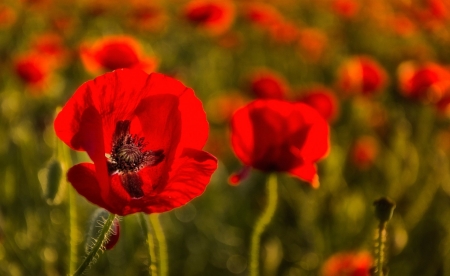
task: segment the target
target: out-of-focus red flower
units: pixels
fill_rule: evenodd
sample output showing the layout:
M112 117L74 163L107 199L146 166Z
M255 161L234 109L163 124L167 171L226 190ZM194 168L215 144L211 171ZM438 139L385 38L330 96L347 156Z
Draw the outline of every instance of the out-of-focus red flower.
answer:
M322 276L370 276L370 271L373 261L370 253L365 251L353 253L354 252L339 253L332 256L325 262L322 268Z
M331 90L325 87L318 86L310 88L301 90L300 93L301 94L296 100L304 103L312 107L319 112L322 117L329 122L333 122L337 117L339 113L339 106L337 98Z
M81 58L86 69L93 74L98 74L102 72L115 70L121 68L140 69L148 73L153 72L156 68L158 63L156 58L144 56L141 46L135 39L129 36L108 36L96 41L91 47L86 44L82 45L80 50Z
M358 2L354 0L333 0L331 6L334 12L341 17L349 19L355 17L355 16L359 11L360 7Z
M350 156L352 164L358 168L363 170L367 169L372 166L376 159L378 155L378 143L376 139L371 136L361 136L355 141L351 149Z
M75 150L86 151L93 163L79 163L68 170L67 178L77 192L93 203L115 214L125 215L137 212L153 213L164 212L183 205L194 198L202 194L217 166L217 159L202 149L208 137L208 124L201 102L194 94L193 90L185 87L181 82L158 73L147 74L140 70L121 69L101 76L83 84L69 100L55 119L54 126L57 136L70 147Z
M211 35L219 35L224 33L229 30L231 26L234 21L235 15L235 8L232 2L227 0L220 1L216 0L193 0L186 5L184 9L183 15L185 19Z
M293 23L288 21L280 21L270 26L269 31L270 36L275 42L285 44L293 43L297 41L299 37L300 33L300 31L298 27Z
M387 79L387 74L383 68L379 64L379 63L370 57L366 56L358 56L349 59L342 64L338 70L337 85L338 89L346 95L358 94L371 95L381 92L382 88L386 85Z
M326 156L329 150L329 128L327 123L314 109L303 103L294 103L277 100L256 100L236 111L231 120L231 143L234 152L244 165L268 172L286 172L308 182L314 187L318 187L319 182L315 163Z
M256 25L264 29L270 29L270 27L274 25L284 21L284 17L279 13L277 9L270 5L262 3L249 3L244 6L243 11L243 17L247 20Z
M37 92L41 90L45 85L48 80L50 74L51 68L46 58L34 53L30 53L17 57L14 61L14 70L17 76L28 86L34 89L31 91Z
M254 97L264 99L286 99L289 92L289 87L286 81L283 76L272 70L265 68L260 69L256 70L250 75L249 80L249 90Z
M416 31L416 26L412 20L407 16L399 14L399 15L392 16L390 20L390 26L396 34L403 36L409 36L415 33Z
M440 100L450 89L450 71L445 67L435 63L417 64L413 62L403 62L398 69L398 77L400 92L406 97L415 100L434 103Z
M416 17L423 26L430 28L434 28L441 25L450 19L450 6L448 2L441 0L427 0L423 1L423 5L412 5L411 8Z
M135 0L131 2L131 9L128 15L128 24L133 28L144 31L156 32L160 31L164 28L168 21L168 17L165 11L160 6L155 3L143 0Z
M31 48L33 52L46 58L48 62L52 64L52 66L56 68L64 66L67 62L69 54L67 48L63 45L63 41L60 36L56 34L48 33L37 37L31 44Z
M0 4L0 29L4 29L8 28L13 24L15 23L16 19L16 13L14 9L6 5L4 5Z
M304 28L299 31L298 36L298 43L303 56L306 60L314 62L318 61L322 56L328 43L328 39L324 32L318 29L312 28Z

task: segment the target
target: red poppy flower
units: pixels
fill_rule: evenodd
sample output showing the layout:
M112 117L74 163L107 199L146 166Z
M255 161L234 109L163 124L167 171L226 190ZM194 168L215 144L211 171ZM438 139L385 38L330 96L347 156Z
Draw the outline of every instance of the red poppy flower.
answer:
M324 32L319 29L311 28L304 28L299 31L298 38L298 43L300 50L302 54L302 57L309 61L313 62L317 62L322 57L328 43L328 39Z
M33 40L31 47L34 52L39 55L45 56L45 57L52 66L56 68L61 67L66 63L69 55L68 51L63 44L62 38L58 34L49 33L48 34L44 34L37 37Z
M94 74L98 74L105 71L110 71L123 68L140 69L148 73L153 72L157 66L157 60L153 57L146 57L142 52L141 46L134 38L127 36L109 36L95 42L92 46L84 45L81 46L80 52L83 63L88 71Z
M357 1L353 0L333 0L331 6L335 13L340 16L344 18L348 18L349 19L355 17L359 10L359 5Z
M348 60L341 65L338 72L338 86L341 91L347 95L354 94L373 95L380 91L385 86L387 79L387 74L383 68L376 61L370 57L362 56L354 57Z
M267 4L261 3L250 3L245 5L243 11L243 15L245 19L251 22L257 26L259 26L265 29L279 23L284 21L284 17L272 6Z
M363 170L368 169L375 161L378 155L378 141L374 138L370 136L362 136L357 139L354 143L351 149L350 156L352 164L357 167Z
M259 69L252 73L249 79L250 86L249 89L252 94L257 98L266 99L286 99L289 88L286 80L279 74L271 70L263 68L265 69Z
M17 16L16 13L14 9L8 6L1 4L0 5L0 29L4 29L8 28L14 24L16 20Z
M398 71L400 91L405 97L416 100L427 102L438 102L450 87L450 72L447 68L435 63L430 63L419 65L412 62L405 62L400 65Z
M160 31L167 25L168 17L166 13L163 8L156 4L145 0L135 0L130 2L131 6L131 10L128 15L128 24L133 28L143 31L148 31L155 32Z
M68 172L68 180L79 193L93 203L119 215L125 215L137 212L153 213L167 211L186 203L203 192L217 166L217 160L211 154L201 151L208 137L208 123L201 103L192 90L172 78L156 73L148 75L140 70L121 69L101 76L82 85L69 100L55 119L54 125L57 136L74 150L86 151L93 163L83 163L73 166Z
M204 30L211 35L219 35L225 33L231 26L234 20L235 15L234 4L230 1L202 0L195 0L188 3L184 9L184 18L195 25Z
M287 172L299 178L308 182L315 188L319 185L315 163L327 155L329 148L329 128L326 122L314 109L303 103L293 103L277 100L256 100L237 111L231 119L231 141L233 149L238 158L247 166L264 171Z
M370 253L363 251L364 252L352 253L339 253L332 256L325 262L322 268L322 276L369 276L373 261Z
M17 76L29 87L37 89L36 91L40 90L46 83L49 77L50 73L50 67L46 59L39 55L30 53L22 56L17 57L14 62L14 70Z
M274 24L270 26L269 31L270 36L273 40L274 41L278 43L287 44L295 42L298 40L300 33L300 29L294 23L287 21L281 21Z
M296 99L312 107L321 114L323 118L329 122L331 122L335 120L339 112L339 108L338 101L336 97L332 91L324 87L319 86L317 87L311 88L301 91L302 95Z

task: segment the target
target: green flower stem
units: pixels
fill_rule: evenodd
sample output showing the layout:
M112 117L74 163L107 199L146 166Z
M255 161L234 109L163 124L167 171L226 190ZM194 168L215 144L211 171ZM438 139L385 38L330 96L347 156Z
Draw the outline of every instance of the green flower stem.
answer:
M94 258L98 253L99 250L101 250L108 237L110 228L116 216L115 214L110 213L107 219L104 224L102 229L96 241L85 260L83 262L77 270L73 275L74 276L78 276L83 274L85 270L89 267L92 262Z
M145 216L144 213L139 213L139 219L145 236L147 240L150 261L149 262L149 275L153 276L157 276L157 270L156 257L156 253L154 241L154 236L151 229L149 227L148 221Z
M159 268L160 276L167 276L168 274L168 262L167 249L166 242L164 234L159 218L159 214L151 214L153 215L149 215L150 223L152 227L155 234L155 237L158 244L159 262Z
M69 234L70 244L69 267L69 275L73 275L75 271L78 260L78 246L77 215L76 194L73 188L69 186L68 190L69 218ZM58 139L56 137L53 137L55 145L55 157L59 160L63 172L67 172L69 168L72 164L72 161L68 147ZM67 188L67 181L64 176L61 180L59 190L62 191ZM55 113L55 116L61 110L58 108Z
M259 269L260 241L261 236L266 227L271 221L277 207L278 193L277 174L271 174L268 178L266 186L267 197L268 199L266 208L256 223L251 239L250 258L250 266L249 268L250 272L250 276L260 276Z
M384 248L386 240L386 223L384 222L380 222L378 229L377 238L376 260L376 268L377 268L376 272L376 276L382 276L384 275L383 271L384 255Z
M78 259L78 242L77 219L76 198L76 194L73 188L69 186L69 211L70 243L70 247L69 270L70 276L74 273Z

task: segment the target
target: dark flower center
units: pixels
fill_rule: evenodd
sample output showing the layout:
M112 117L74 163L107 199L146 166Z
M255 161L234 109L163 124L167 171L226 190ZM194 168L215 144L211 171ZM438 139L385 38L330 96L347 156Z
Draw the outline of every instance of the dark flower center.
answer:
M139 198L144 195L141 187L142 185L142 181L137 173L141 169L147 166L155 166L161 162L162 162L165 156L162 149L154 151L150 150L144 150L144 146L148 145L144 142L144 137L140 137L130 134L130 120L117 121L114 134L113 134L111 154L107 162L109 174L119 173L121 177L122 183L126 191L134 198Z

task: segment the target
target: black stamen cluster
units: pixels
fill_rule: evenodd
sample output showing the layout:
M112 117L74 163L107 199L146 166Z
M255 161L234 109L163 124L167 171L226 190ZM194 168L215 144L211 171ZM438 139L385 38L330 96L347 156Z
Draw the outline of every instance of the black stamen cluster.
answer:
M115 131L113 135L113 142L111 154L108 163L108 169L110 173L116 172L125 173L136 172L146 166L154 166L160 163L164 158L163 150L151 151L152 150L145 151L142 149L147 145L144 141L144 137L139 138L137 135L132 135L129 133L130 125L130 121L128 120L117 122Z

